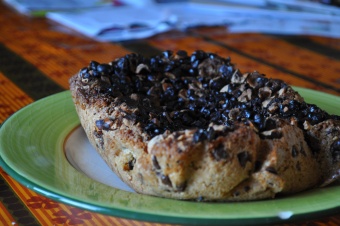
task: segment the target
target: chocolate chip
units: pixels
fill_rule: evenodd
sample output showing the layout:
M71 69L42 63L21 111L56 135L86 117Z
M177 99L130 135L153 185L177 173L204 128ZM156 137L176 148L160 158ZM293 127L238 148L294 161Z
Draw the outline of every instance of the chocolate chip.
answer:
M263 77L265 76L259 74L258 72L253 72L252 74L251 72L247 78L247 82L250 86L254 88L256 87L257 88L265 86L263 85L269 80Z
M265 117L262 115L257 113L257 114L254 115L253 120L256 126L261 130L263 129L264 125Z
M216 137L225 135L228 131L216 132L209 130L210 123L227 126L229 131L233 129L233 125L240 123L249 124L249 120L255 125L263 138L279 138L283 135L276 128L275 120L265 118L272 117L290 120L291 117L295 117L299 127L303 129L303 124L306 120L312 125L330 118L338 118L335 116L331 116L316 106L293 100L287 101L283 91L287 89L287 84L279 80L267 78L258 72L248 73L241 73L231 62L230 58L224 58L216 54L198 50L190 55L185 51L180 50L175 53L171 51L165 51L159 55L149 58L144 57L138 54L129 54L113 61L108 64L100 64L94 60L86 67L81 69L78 74L85 88L97 82L101 86L94 92L104 96L110 101L114 100L118 103L126 103L130 109L138 109L138 113L133 116L134 123L139 123L144 132L151 137L161 134L167 131L172 132L187 129L197 129L192 140L198 142L215 139ZM99 121L95 124L98 131L109 129L110 123ZM149 116L150 111L157 116L158 123L151 122ZM133 94L137 94L139 98L133 101L128 98ZM162 117L164 110L169 117ZM86 88L79 93L86 93Z
M241 112L241 117L244 118L248 119L252 117L252 111L248 110L250 109L246 109Z
M93 70L96 70L98 65L100 64L96 61L91 61L89 65L89 68Z
M133 158L133 159L126 163L125 164L123 168L124 171L129 171L133 170L135 162L137 161Z
M82 68L79 72L79 76L84 79L88 79L90 76L88 67L86 67Z
M153 166L154 166L156 170L160 170L161 168L156 157L157 156L152 156L152 160Z
M240 164L243 168L245 167L247 162L251 161L251 155L246 151L242 151L244 152L241 152L237 154L238 160Z
M211 89L218 91L222 89L226 84L227 83L225 79L221 77L216 77L218 78L211 79L209 83L210 90Z
M99 138L103 138L102 137L103 134L101 130L95 130L93 133L95 137Z
M215 139L216 134L215 130L211 127L209 127L206 131L206 135L208 140L210 141L214 139Z
M135 167L136 160L134 157L133 159L129 161L129 169L132 170L133 170L134 165Z
M233 73L233 67L230 65L223 65L219 68L219 72L221 73L222 78L226 79L226 81L230 81Z
M271 166L270 166L265 169L265 170L270 173L277 175L277 172L275 168Z
M227 150L223 144L219 144L215 149L214 147L212 154L215 160L219 161L222 160L228 159L229 155L227 151Z
M254 167L254 171L257 172L261 169L263 163L261 161L257 160L256 159Z
M272 130L277 128L276 120L275 120L271 118L267 118L265 121L264 125L263 130Z
M169 50L165 51L162 53L165 58L169 58L173 55L173 51Z
M183 50L180 50L176 52L176 56L177 55L183 58L188 56L187 52Z
M105 121L103 120L96 120L95 124L98 130L102 130L104 127Z
M208 57L207 53L201 50L198 50L194 52L191 57L191 60L190 60L192 63L196 61L200 61Z
M193 142L196 143L201 142L207 139L207 136L204 129L199 129L194 133L193 138Z
M181 192L185 191L185 190L187 186L187 182L183 182L182 184L178 185L176 185L176 192Z
M265 86L269 87L272 91L272 93L275 93L281 89L284 85L283 81L276 79L270 79L272 80L268 80L265 85Z
M290 100L288 106L288 108L292 111L299 111L301 106L301 103L296 100Z
M156 122L152 121L150 122L146 125L144 129L145 129L145 131L149 133L151 136L155 136L160 134L164 132L164 128L162 128L155 123Z
M98 65L97 65L96 69L101 75L106 74L108 74L112 72L112 67L108 64L100 64Z
M168 187L172 187L172 183L170 179L167 175L163 175L163 173L160 178L161 178L161 182L165 185L170 186Z

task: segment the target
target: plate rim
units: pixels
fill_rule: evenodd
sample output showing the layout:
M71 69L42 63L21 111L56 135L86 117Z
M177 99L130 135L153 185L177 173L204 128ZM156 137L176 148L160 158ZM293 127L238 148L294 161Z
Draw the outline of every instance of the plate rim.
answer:
M186 224L189 223L204 224L208 223L221 224L229 223L235 225L254 225L266 223L277 223L283 221L278 216L264 217L256 218L256 222L254 222L254 217L238 219L228 218L196 218L179 216L166 216L142 212L136 212L114 207L110 207L110 208L97 205L95 207L93 203L87 203L78 199L73 199L72 197L64 196L48 189L25 178L17 172L10 166L7 163L2 156L3 151L0 149L0 165L7 174L11 176L21 184L42 195L62 203L81 208L87 210L107 215L131 219L164 223L182 223ZM335 207L322 210L318 210L314 212L300 213L295 214L288 219L284 219L285 223L296 221L303 218L306 215L313 215L313 218L317 218L326 216L340 212L340 206ZM44 98L30 104L20 109L4 121L0 126L0 131L6 123L15 115L20 114L30 105L38 104L47 99L57 95L69 95L70 91L67 90ZM334 95L299 87L293 87L299 90L313 93L318 92L333 98L340 98Z
M314 217L309 217L308 220L316 219L329 216L340 212L340 206L336 207L307 213L295 214L291 217L287 219L283 219L278 217L265 217L253 218L231 219L207 218L174 217L176 216L166 217L162 215L157 215L145 213L139 213L137 217L135 212L112 207L110 208L98 206L81 201L77 199L73 199L69 197L59 198L60 194L57 194L29 180L18 174L9 166L4 162L1 156L0 157L1 167L12 177L21 184L41 195L58 202L96 213L103 214L108 216L148 222L172 224L187 224L204 225L208 224L213 225L225 225L225 224L238 226L239 225L258 225L278 223L295 223L299 221L304 220L306 215L311 215ZM112 211L115 211L114 215Z

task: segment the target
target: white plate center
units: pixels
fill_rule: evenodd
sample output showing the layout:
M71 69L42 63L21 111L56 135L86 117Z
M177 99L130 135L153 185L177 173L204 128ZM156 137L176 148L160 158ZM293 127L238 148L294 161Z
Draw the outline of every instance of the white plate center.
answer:
M66 157L69 162L74 168L83 173L94 180L118 189L130 192L135 192L127 185L111 170L105 162L96 151L91 144L88 139L83 128L80 126L71 133L66 141L65 145L65 149Z

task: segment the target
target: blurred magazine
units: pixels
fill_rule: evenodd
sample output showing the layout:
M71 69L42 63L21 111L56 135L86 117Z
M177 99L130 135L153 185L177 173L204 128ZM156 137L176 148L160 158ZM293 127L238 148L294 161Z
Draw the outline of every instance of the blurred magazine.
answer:
M254 5L255 2L260 3L260 1L255 0L252 5L243 4L243 5L236 4L216 3L216 1L209 1L208 3L186 2L167 3L132 6L125 5L120 7L106 6L83 10L50 12L46 14L47 18L69 27L85 35L100 41L119 41L133 39L146 38L159 33L174 29L184 30L190 27L205 26L225 26L230 33L253 32L275 34L302 35L313 35L340 38L340 16L327 13L317 13L309 11L289 10L271 6L264 7L259 5Z
M74 12L69 11L48 12L46 15L47 18L62 24L87 36L100 41L120 41L124 40L146 38L159 33L167 31L174 28L171 15L167 10L163 10L155 6L141 7L143 6L138 7L122 6L119 7L107 6L99 7L89 10L81 10Z
M314 35L337 38L340 38L340 8L336 6L327 4L321 2L326 2L327 0L314 1L312 0L255 0L249 1L227 0L193 0L192 2L209 6L213 5L218 6L224 11L224 16L227 17L227 16L240 19L235 23L228 24L228 31L232 33L253 32L275 34L302 35Z
M27 15L36 16L44 16L47 12L52 11L65 11L78 9L91 8L106 5L111 5L116 1L108 0L52 0L3 0L6 4L10 6L16 10L20 13Z
M2 0L24 14L36 16L44 16L94 39L101 41L117 41L144 38L173 29L183 30L190 27L205 26L225 26L230 33L252 32L273 34L304 35L315 35L340 38L340 8L327 4L323 4L318 1L304 0L253 0L249 1L229 0L142 0L61 0L57 1L47 0ZM324 2L328 0L319 0Z
M328 0L253 0L249 1L229 0L194 0L191 2L197 2L211 4L218 4L228 6L228 5L239 6L244 6L262 8L274 10L280 10L302 12L308 12L322 14L329 14L336 15L340 16L340 6L340 1Z

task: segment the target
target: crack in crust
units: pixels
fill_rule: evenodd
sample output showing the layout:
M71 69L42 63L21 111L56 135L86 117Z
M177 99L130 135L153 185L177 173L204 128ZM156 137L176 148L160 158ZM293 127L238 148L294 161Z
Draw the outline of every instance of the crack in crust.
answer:
M172 52L167 50L160 55L149 59L137 54L130 54L103 65L93 61L70 79L70 87L77 112L81 122L91 143L115 173L125 182L139 193L179 199L192 199L202 201L235 201L271 198L278 194L286 194L298 192L318 186L324 186L334 181L339 177L340 147L340 117L328 114L314 105L305 103L302 97L288 85L280 80L267 78L258 72L242 73L234 67L229 58L223 58L215 54L198 51L189 56L185 51Z

